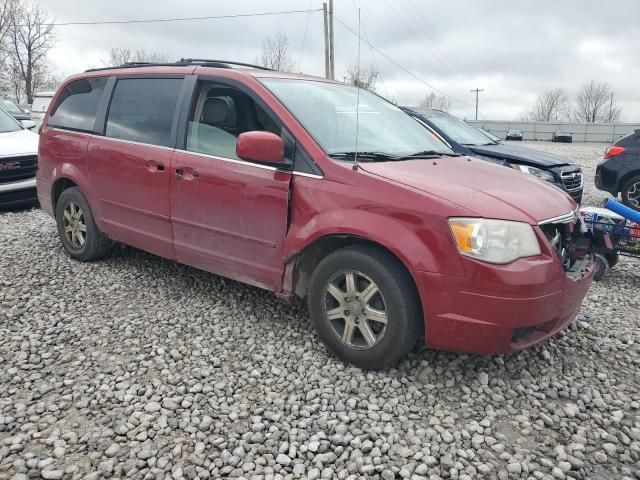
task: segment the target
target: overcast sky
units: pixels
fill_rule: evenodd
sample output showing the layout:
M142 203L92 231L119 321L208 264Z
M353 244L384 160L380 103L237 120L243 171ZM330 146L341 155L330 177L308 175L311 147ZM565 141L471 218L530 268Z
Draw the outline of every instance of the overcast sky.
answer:
M480 117L487 119L517 119L545 89L563 87L573 96L586 78L609 82L615 89L625 121L640 121L640 63L637 59L640 42L640 0L513 1L459 0L451 1L419 0L334 0L336 17L357 32L357 6L361 7L362 35L387 56L420 79L454 98L453 113L472 119L475 96L469 91L477 87L486 89L480 95ZM295 62L305 74L324 75L324 52L322 14L318 13L167 23L56 27L57 44L49 55L57 75L63 77L93 66L102 66L111 46L165 52L170 58L197 57L253 62L260 53L264 37L280 31L287 34ZM321 8L322 0L273 0L269 2L241 0L185 0L179 1L137 0L39 0L56 22L122 20L198 16ZM376 91L405 105L415 105L432 90L362 42L361 47L361 65L375 64L382 74ZM335 30L336 78L340 80L357 58L357 37L336 20Z

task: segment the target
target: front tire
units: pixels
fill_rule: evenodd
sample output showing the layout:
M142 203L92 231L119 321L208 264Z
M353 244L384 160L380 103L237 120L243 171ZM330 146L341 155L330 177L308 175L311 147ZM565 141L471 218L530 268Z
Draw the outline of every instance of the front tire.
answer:
M422 331L422 317L418 294L409 273L390 253L378 247L365 245L342 248L325 257L315 269L310 282L308 301L311 320L319 336L328 349L341 359L361 368L373 369L392 364L408 353L420 338Z
M627 206L640 212L640 176L635 176L626 182L622 187L621 192L622 202Z
M63 191L56 204L56 219L58 234L64 248L71 258L84 262L95 260L105 256L112 247L112 242L100 231L95 222L93 215L85 198L77 187L72 187Z

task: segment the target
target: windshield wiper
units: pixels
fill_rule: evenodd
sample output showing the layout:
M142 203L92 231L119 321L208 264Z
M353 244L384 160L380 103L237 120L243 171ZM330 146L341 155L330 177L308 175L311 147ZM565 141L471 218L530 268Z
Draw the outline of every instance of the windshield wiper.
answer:
M402 158L429 158L445 156L449 156L454 157L461 156L460 154L453 152L445 152L433 150L426 150L403 156Z
M364 151L362 152L357 152L358 161L359 160L365 161L386 160L390 161L403 159L403 157L395 155L390 154L385 152L369 151ZM347 152L336 152L328 154L333 158L355 158L356 152L354 151L349 151Z

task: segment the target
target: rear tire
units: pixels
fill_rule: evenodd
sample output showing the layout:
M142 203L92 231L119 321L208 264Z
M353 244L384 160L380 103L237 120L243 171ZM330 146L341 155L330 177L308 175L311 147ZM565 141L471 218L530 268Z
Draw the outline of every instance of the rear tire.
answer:
M321 340L339 359L365 369L373 369L393 364L410 351L421 336L423 322L419 297L412 279L401 263L385 250L374 246L360 245L340 249L325 257L317 266L311 278L308 299L311 320Z
M640 211L640 174L628 180L623 186L621 190L621 195L623 204L635 210Z
M84 262L95 260L104 257L111 249L113 242L100 231L95 222L93 215L85 198L77 187L72 187L63 191L56 204L56 220L59 237L65 250L71 258Z
M596 262L596 268L594 273L594 277L593 277L595 281L600 281L606 274L609 271L610 267L609 263L607 259L604 255L600 254L595 254Z

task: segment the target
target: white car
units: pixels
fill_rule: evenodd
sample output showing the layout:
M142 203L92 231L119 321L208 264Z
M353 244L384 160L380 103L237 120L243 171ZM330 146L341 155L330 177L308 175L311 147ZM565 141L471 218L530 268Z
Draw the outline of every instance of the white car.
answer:
M0 208L9 208L27 204L33 204L37 201L36 184L37 156L39 136L24 126L0 107Z
M31 118L36 124L39 127L42 122L53 97L55 93L54 91L47 91L43 92L36 92L34 95L33 101L30 112Z

